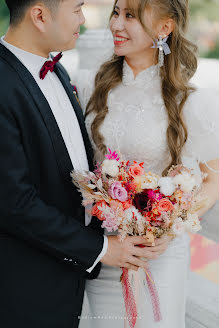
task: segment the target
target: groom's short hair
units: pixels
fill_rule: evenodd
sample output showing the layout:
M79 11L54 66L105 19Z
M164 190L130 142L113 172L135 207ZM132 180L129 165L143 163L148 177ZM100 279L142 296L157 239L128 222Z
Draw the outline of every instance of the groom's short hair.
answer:
M26 10L30 7L38 2L41 2L45 4L50 10L54 11L59 3L65 0L5 0L5 1L10 13L10 24L12 25L16 25L20 23L24 17Z

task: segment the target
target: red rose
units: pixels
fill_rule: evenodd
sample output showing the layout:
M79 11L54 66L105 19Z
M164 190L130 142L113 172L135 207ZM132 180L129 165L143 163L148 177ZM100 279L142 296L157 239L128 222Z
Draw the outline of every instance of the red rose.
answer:
M149 199L148 196L147 191L143 191L142 193L138 194L137 193L133 201L135 207L141 212L142 212L147 208Z

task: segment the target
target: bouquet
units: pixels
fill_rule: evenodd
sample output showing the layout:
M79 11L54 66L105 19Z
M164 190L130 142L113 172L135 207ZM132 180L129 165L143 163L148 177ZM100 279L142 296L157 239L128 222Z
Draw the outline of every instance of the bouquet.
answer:
M97 163L96 167L94 172L76 172L74 170L71 174L73 182L81 193L83 198L83 204L86 208L88 205L92 206L91 215L96 216L102 223L102 227L109 232L118 231L118 236L122 242L126 236L144 236L148 242L154 243L155 238L159 238L165 234L169 234L173 236L177 236L185 232L196 232L201 229L198 212L205 204L205 200L199 195L199 190L205 175L196 175L193 171L182 165L172 166L166 177L162 177L152 172L145 172L143 163L124 161L117 152L109 150L106 159L101 163ZM136 295L134 295L130 281L133 281L133 274L132 270L123 269L123 273L121 277L124 299L130 327L134 327L136 323L138 313ZM159 300L149 269L141 279L146 279L147 283L152 299L155 321L161 321L161 316L159 306Z

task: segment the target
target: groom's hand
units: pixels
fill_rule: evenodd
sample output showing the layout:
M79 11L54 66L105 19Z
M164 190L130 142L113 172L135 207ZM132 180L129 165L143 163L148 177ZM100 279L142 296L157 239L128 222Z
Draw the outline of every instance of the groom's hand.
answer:
M130 269L137 271L139 267L147 269L148 265L146 261L142 260L141 258L153 259L157 257L146 248L141 248L136 245L139 245L145 243L145 238L138 236L133 236L127 237L123 242L119 241L118 236L108 236L108 249L106 254L101 260L102 263L112 266L118 267L122 267Z

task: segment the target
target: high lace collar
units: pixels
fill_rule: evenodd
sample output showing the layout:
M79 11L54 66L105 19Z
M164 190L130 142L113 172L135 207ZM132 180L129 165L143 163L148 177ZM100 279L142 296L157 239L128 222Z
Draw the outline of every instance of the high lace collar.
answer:
M136 86L140 88L144 88L152 84L156 81L160 81L159 73L159 69L158 65L153 65L146 69L142 71L135 77L133 72L131 68L126 61L127 60L124 60L123 67L123 84L126 85L131 85Z

